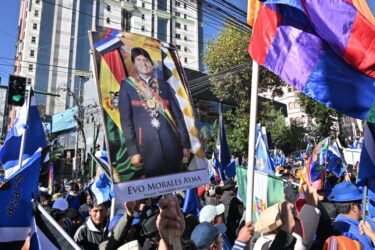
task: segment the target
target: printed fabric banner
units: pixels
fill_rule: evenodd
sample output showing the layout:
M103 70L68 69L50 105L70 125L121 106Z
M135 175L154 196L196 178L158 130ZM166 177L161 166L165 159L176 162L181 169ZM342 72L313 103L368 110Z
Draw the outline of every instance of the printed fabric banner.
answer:
M90 38L94 59L94 67L97 86L104 121L106 137L106 144L108 148L116 199L120 202L141 199L181 190L189 189L206 184L209 180L206 161L200 143L193 113L193 107L184 72L174 47L153 38L107 29L100 32L92 32Z

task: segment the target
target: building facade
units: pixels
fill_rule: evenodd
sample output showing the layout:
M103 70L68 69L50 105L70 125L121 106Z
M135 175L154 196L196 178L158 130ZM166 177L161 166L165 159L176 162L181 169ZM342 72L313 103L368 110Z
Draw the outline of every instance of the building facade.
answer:
M201 57L203 50L202 42L203 32L202 16L198 13L202 13L201 9L201 5L198 1L190 0L104 0L101 4L99 16L104 17L99 19L99 26L106 27L125 31L159 39L159 40L173 44L177 47L179 56L183 66L195 70L202 70L203 68Z
M197 70L202 68L200 57L202 47L199 41L202 37L202 22L199 13L199 5L196 1L140 0L50 0L46 1L34 0L22 0L20 9L19 30L14 74L27 77L30 84L37 90L60 94L60 97L41 95L36 95L41 111L49 115L60 112L77 104L78 100L85 96L83 83L91 76L88 31L103 27L112 28L153 37L176 45L183 66Z
M287 112L287 116L285 119L286 124L290 126L290 125L294 123L302 126L308 129L311 125L311 121L306 113L304 112L299 103L298 91L297 91L292 87L288 85L282 88L284 94L280 97L274 97L273 100L282 103L286 105ZM266 98L271 99L272 99L272 92L270 91L266 91L268 92L260 93L259 95Z

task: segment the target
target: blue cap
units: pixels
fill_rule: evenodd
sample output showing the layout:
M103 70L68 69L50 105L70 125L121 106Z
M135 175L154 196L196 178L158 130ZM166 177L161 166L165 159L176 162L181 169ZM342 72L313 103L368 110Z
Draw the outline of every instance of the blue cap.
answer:
M223 224L219 224L215 226L210 223L206 222L204 222L196 226L191 235L191 240L194 242L197 249L207 249L212 243L216 238L218 235L224 233L226 230L226 226Z
M329 197L328 197L331 201L338 202L346 202L362 200L363 196L362 192L360 191L356 185L351 182L341 182L334 187Z

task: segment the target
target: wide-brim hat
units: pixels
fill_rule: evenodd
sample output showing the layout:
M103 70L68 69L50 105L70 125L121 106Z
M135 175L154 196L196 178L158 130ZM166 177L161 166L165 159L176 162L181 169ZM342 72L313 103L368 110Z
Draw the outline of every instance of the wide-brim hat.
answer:
M282 222L280 216L281 209L280 204L282 203L279 203L269 207L262 212L259 218L255 224L255 231L260 233L263 234L269 233L276 230L277 229L282 225Z
M363 196L363 194L355 184L351 182L342 182L338 184L332 189L332 191L330 195L329 195L328 199L334 202L347 202L358 201L362 200Z

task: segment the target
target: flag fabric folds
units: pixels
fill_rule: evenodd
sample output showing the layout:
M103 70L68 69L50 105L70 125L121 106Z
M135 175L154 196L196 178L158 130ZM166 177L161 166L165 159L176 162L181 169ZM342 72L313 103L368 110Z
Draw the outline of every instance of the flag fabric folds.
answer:
M32 218L31 231L30 250L40 250L75 249L81 249L75 244L73 245L74 240L67 234L61 234L60 230L64 230L62 228L58 229L56 227L51 221L53 218L49 216L49 217L39 211L40 207L36 203L34 207L34 217ZM69 241L67 238L69 237Z
M22 166L27 166L26 161L37 151L39 147L43 147L47 146L45 134L34 97L31 97L31 99L29 111L27 110L26 103L22 106L13 126L8 133L4 142L0 150L0 163L3 167L5 172L5 179L9 179L11 175L18 171L20 167L18 163L22 138L24 131L25 126L26 128L26 134ZM28 111L29 113L28 121L26 125L26 117Z
M21 241L25 240L31 224L33 208L32 199L36 199L38 195L38 185L41 161L41 148L39 148L28 160L26 164L22 166L20 170L9 177L7 182L1 186L0 191L0 236L0 242L5 243L3 242Z
M254 26L249 48L249 53L256 62L272 71L301 92L327 106L335 109L340 112L359 119L375 122L375 87L374 83L375 73L375 64L372 59L375 54L375 26L368 21L355 7L350 1L342 1L268 0L261 3Z
M194 189L190 189L186 190L183 206L183 213L187 215L187 214L191 214L197 217L199 217L199 213L201 208L199 199L197 194L197 190L195 187Z
M367 123L364 133L364 143L361 154L360 159L358 175L358 180L356 181L360 184L363 184L365 180L371 177L375 177L375 124L369 123Z
M256 221L264 210L268 207L278 203L284 200L284 192L283 181L272 176L263 173L258 171L254 171L254 175L253 206L254 208L253 221Z
M328 148L328 156L327 172L331 172L332 173L338 178L340 178L346 170L346 168L343 162L343 158L339 150L338 146L336 142L333 142Z
M108 201L114 197L113 188L113 184L110 175L108 159L107 155L105 151L96 152L95 156L91 154L91 156L98 165L97 173L92 183L89 185L88 190L92 198L94 205L98 205Z
M255 148L255 169L262 172L270 174L274 174L275 170L274 165L270 156L266 143L264 142L264 138L261 131L261 127L259 124L257 127L257 139Z
M247 180L247 170L245 167L241 166L237 166L236 169L236 173L237 181L238 191L237 195L244 205L245 207L247 203L246 202Z
M226 136L222 114L222 107L220 107L219 129L219 131L218 138L216 147L217 145L216 163L220 165L217 166L221 180L232 178L235 176L235 162L231 160L231 156L229 150L227 141Z
M307 180L305 180L308 184L312 184L312 183L320 181L323 179L326 167L326 164L328 156L329 138L327 137L316 145L305 166L305 171L307 176ZM319 184L323 184L321 183L316 183Z

